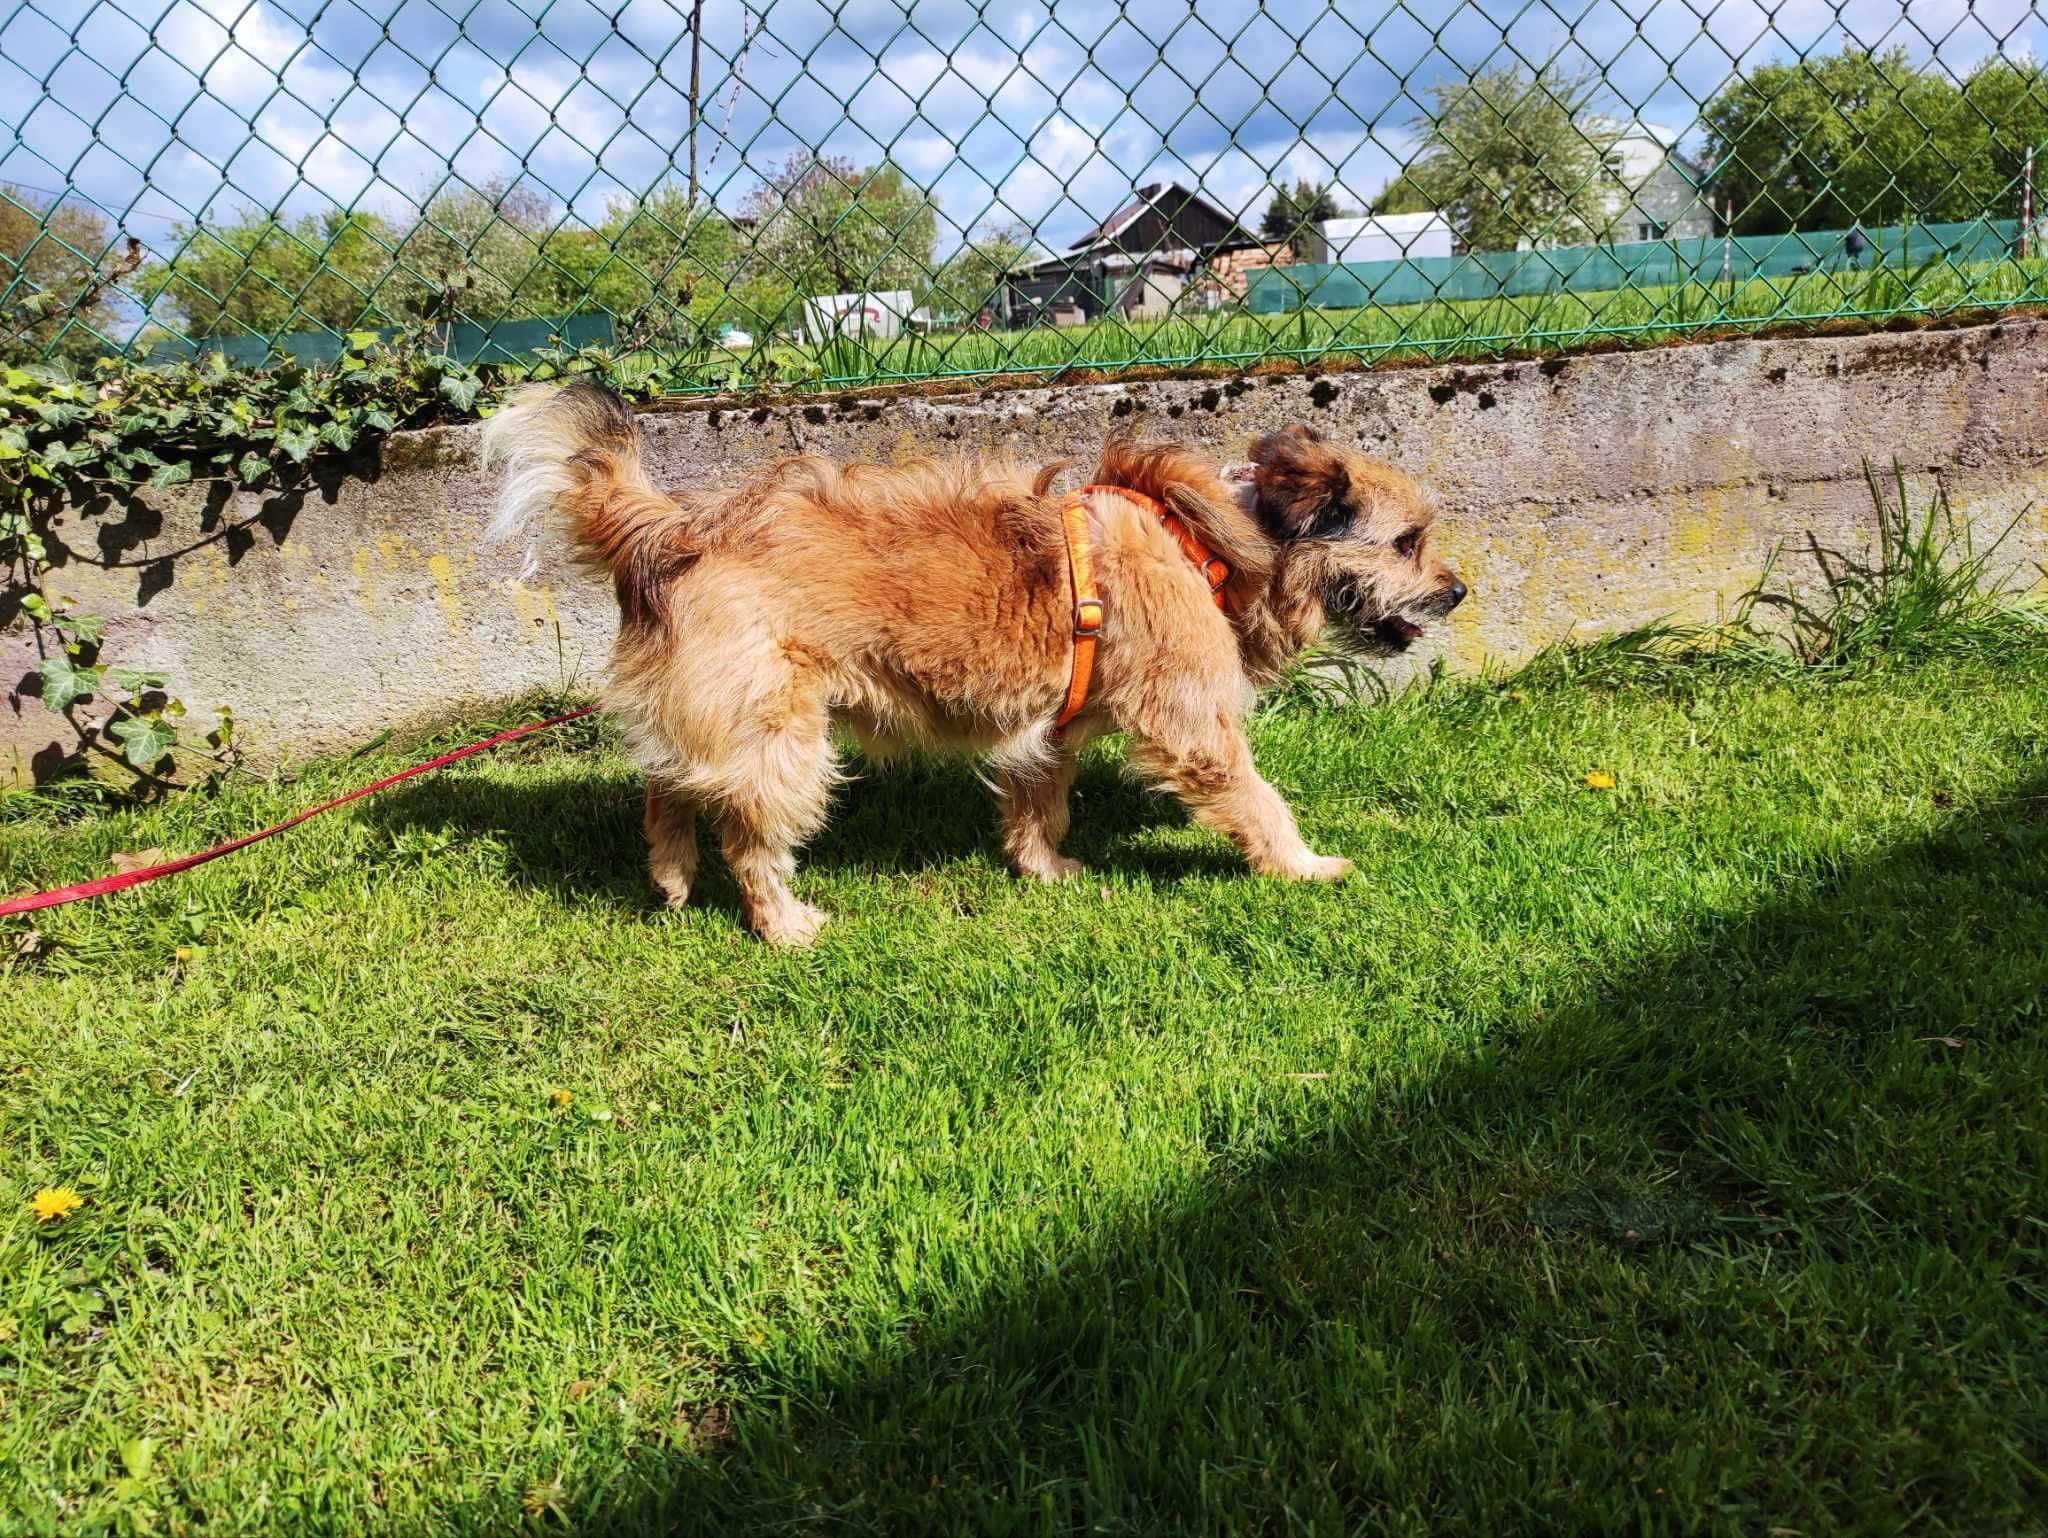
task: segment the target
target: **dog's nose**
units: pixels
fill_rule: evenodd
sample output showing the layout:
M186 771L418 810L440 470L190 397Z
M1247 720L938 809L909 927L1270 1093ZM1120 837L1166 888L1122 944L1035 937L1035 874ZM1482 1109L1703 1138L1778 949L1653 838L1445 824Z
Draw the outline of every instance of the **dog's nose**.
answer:
M1445 613L1455 608L1467 597L1468 589L1463 582L1454 578L1445 591Z

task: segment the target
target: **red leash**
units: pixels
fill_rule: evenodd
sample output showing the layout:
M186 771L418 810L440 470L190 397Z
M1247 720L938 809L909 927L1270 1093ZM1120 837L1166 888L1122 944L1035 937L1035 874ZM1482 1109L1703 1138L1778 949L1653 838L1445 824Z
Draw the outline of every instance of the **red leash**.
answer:
M593 705L544 721L511 729L406 769L304 811L276 825L189 856L64 887L0 901L0 916L29 912L90 898L95 898L190 869L286 831L315 816L367 796L402 781L540 731L590 715L601 707Z

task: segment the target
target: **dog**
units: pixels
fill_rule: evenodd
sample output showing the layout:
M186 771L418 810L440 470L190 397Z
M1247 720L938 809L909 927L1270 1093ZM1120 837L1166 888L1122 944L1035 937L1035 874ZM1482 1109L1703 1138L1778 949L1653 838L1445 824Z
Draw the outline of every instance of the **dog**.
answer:
M1319 640L1380 652L1404 648L1466 597L1466 585L1431 551L1432 499L1402 471L1297 425L1259 438L1235 479L1186 446L1111 437L1078 504L1099 591L1099 657L1079 712L1053 730L1075 680L1077 611L1062 502L1050 486L1071 461L1032 470L1000 457L957 457L886 466L790 456L730 488L660 490L644 468L632 411L602 387L526 385L483 425L484 464L505 469L489 539L505 539L550 517L566 525L575 558L610 577L621 612L606 701L646 779L644 822L653 882L671 906L686 902L697 874L699 813L713 817L751 928L766 941L808 945L826 918L791 891L797 849L824 824L837 771L832 728L842 725L877 760L911 749L963 750L992 764L1007 860L1020 876L1060 881L1081 869L1061 852L1078 753L1100 733L1129 733L1131 765L1236 844L1255 871L1290 879L1337 880L1352 864L1309 849L1286 802L1256 771L1242 724L1258 692ZM1155 500L1229 570L1215 593L1161 518L1124 492Z

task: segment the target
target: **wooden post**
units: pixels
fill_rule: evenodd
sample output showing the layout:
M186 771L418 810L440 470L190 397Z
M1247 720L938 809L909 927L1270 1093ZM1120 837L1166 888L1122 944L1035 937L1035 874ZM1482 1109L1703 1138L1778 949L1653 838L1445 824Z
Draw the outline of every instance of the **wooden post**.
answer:
M2031 227L2033 219L2033 189L2032 185L2034 149L2029 145L2024 159L2022 217L2019 238L2019 259L2024 262L2029 257Z
M689 217L694 221L699 190L697 133L700 114L701 50L702 33L703 0L694 0L690 22L691 42L688 108L688 201Z

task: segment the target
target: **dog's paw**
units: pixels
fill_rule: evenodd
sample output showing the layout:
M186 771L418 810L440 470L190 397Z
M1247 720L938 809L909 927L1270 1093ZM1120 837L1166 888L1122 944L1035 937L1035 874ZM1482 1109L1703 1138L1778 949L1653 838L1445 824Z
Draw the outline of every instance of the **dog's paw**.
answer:
M1340 880L1352 873L1355 867L1352 860L1341 857L1318 857L1311 858L1297 874L1297 879L1328 882Z
M1056 883L1078 879L1084 873L1084 866L1078 859L1055 855L1029 863L1018 862L1014 868L1019 876L1048 883Z
M761 939L770 943L798 947L806 947L813 944L829 916L822 910L808 904L790 903L770 915L766 914L756 917L756 930Z

